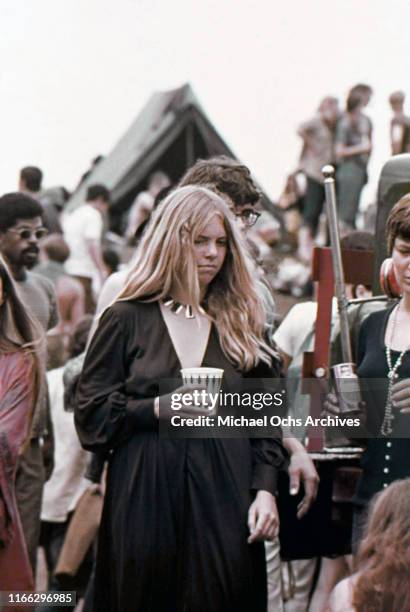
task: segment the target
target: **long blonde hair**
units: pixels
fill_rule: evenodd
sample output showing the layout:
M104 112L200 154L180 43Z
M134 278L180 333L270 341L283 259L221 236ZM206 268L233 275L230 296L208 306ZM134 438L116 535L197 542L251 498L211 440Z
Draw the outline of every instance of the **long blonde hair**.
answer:
M175 190L167 197L154 214L138 248L137 256L124 288L116 299L120 301L139 299L145 301L155 301L168 297L172 288L181 288L192 306L197 310L200 306L200 289L194 255L194 243L196 238L215 215L221 219L227 235L228 242L226 256L221 270L209 286L206 298L206 312L215 325L218 332L222 350L232 363L244 370L249 370L261 360L270 364L275 353L264 338L266 315L262 300L258 294L252 272L251 260L244 242L235 226L232 215L223 199L207 188L196 186L187 186Z

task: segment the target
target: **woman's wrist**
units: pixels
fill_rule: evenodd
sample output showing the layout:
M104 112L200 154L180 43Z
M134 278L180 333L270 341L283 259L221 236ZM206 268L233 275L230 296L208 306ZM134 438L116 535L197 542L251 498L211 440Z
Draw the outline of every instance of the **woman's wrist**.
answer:
M275 497L272 493L268 491L263 489L259 489L256 493L256 497L264 497L268 495L270 498L275 499Z

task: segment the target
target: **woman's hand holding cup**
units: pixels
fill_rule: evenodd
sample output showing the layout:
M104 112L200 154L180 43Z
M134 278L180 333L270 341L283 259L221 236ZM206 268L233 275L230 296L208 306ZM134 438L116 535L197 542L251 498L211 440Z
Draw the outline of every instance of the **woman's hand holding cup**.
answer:
M202 401L202 391L206 392L208 388L203 384L185 384L168 394L155 398L154 407L154 412L157 419L165 420L169 420L177 414L182 417L190 418L197 416L205 416L209 414L209 406ZM173 401L177 393L180 397L184 396L185 402L178 408L173 407ZM193 394L196 390L200 393Z

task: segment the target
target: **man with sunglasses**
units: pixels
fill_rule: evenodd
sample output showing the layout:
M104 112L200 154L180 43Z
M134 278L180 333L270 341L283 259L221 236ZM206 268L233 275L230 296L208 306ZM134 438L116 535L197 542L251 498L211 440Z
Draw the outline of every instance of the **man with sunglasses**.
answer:
M47 233L43 226L42 219L43 208L32 196L21 193L10 193L0 197L0 252L7 262L18 288L20 295L28 310L39 322L46 332L58 324L58 312L55 293L51 281L30 271L37 262L39 254L39 242ZM40 399L34 409L30 441L20 458L16 484L17 501L31 564L34 571L39 534L42 491L45 479L51 475L53 451L52 429L49 417L47 391L45 385L40 394Z

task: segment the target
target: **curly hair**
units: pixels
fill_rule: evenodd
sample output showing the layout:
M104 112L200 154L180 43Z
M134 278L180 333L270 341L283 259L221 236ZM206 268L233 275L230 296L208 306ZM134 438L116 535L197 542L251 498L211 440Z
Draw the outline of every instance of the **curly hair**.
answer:
M182 178L179 184L180 187L191 185L205 185L214 189L222 195L227 195L235 206L242 206L246 204L256 205L261 197L261 193L252 178L250 171L246 166L235 160L224 155L213 157L207 160L198 160L186 173Z
M389 612L395 610L410 610L410 590L408 581L410 574L410 478L394 481L388 488L376 496L371 508L364 538L360 546L356 562L359 571L353 594L353 608L362 612Z
M8 229L13 227L19 219L33 219L37 217L42 217L43 213L43 209L39 202L30 196L26 194L18 192L11 192L0 197L0 232L6 232Z
M391 254L393 249L396 236L405 240L410 240L410 193L405 195L395 204L390 213L387 220L387 228L386 226L388 252Z

